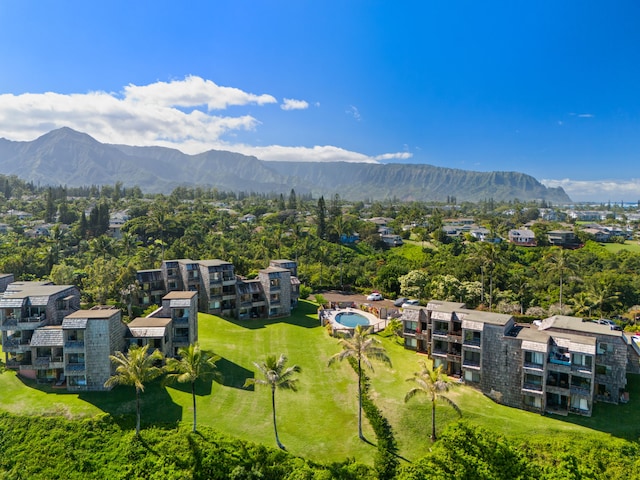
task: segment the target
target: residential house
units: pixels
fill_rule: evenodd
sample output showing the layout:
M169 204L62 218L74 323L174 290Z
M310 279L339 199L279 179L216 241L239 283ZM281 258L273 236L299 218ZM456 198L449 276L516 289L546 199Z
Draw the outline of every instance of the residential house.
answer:
M609 327L573 317L556 316L543 320L539 326L517 324L510 315L466 309L462 303L431 301L424 307L405 307L401 318L406 348L429 355L436 367L441 366L447 374L457 376L466 383L475 387L496 401L514 407L543 413L547 412L565 415L572 413L588 416L592 414L594 401L618 403L627 401L626 374L639 372L640 351L624 334Z
M392 247L395 247L403 245L403 241L401 237L399 235L391 234L382 234L381 237L382 241L386 244L385 245Z
M565 248L576 248L580 246L579 240L576 236L573 231L565 230L555 230L547 232L548 241L551 246L557 246Z
M536 246L537 244L535 237L535 233L531 230L527 229L511 229L508 234L508 238L509 242L519 246Z

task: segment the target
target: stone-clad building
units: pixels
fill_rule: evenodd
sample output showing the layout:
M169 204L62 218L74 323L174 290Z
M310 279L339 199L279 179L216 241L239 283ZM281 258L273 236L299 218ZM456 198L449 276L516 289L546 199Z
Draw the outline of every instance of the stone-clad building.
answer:
M165 356L175 356L179 348L194 343L198 340L197 308L199 296L193 291L173 291L163 296L161 306L148 317L137 319L126 325L121 321L121 311L115 307L99 306L84 310L80 310L80 292L75 286L58 286L45 282L12 282L0 296L0 331L2 335L2 347L7 367L18 371L21 376L71 391L96 390L105 390L104 383L115 372L110 357L118 351L125 351L132 344L145 345L160 349Z
M496 401L514 407L543 413L548 412L564 415L570 413L591 416L594 402L599 401L617 403L629 401L626 386L626 374L640 372L640 350L623 332L611 329L609 325L602 325L575 317L555 316L543 320L539 325L517 324L512 316L468 309L462 303L431 301L425 307L409 306L404 309L402 317L405 347L428 355L433 359L434 367L442 366L444 372L474 386Z
M139 287L138 304L143 306L157 304L159 299L168 292L177 291L188 291L197 292L199 299L198 310L207 313L240 319L277 317L290 315L291 309L297 305L300 283L297 277L297 263L290 260L272 260L268 268L260 270L256 279L247 279L236 275L232 263L217 259L201 260L180 259L164 261L160 269L138 271L136 277ZM280 276L282 281L276 280Z

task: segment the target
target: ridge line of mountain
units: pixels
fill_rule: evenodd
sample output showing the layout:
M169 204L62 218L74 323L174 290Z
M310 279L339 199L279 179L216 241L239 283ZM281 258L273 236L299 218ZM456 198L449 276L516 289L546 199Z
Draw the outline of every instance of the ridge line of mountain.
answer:
M203 186L225 191L268 193L274 192L287 193L293 188L297 193L311 193L314 197L339 195L348 201L396 199L406 201L444 201L454 196L458 202L483 200L491 198L497 201L520 200L524 201L541 200L558 204L572 201L561 187L547 188L532 176L514 171L479 172L424 164L329 162L297 162L265 161L235 152L214 150L192 155L183 153L176 149L157 146L133 146L101 143L87 134L64 127L45 134L31 141L12 141L0 137L0 174L15 175L24 180L43 185L62 185L73 186L114 184L121 181L125 187L138 186L144 191L151 193L168 192L179 186Z

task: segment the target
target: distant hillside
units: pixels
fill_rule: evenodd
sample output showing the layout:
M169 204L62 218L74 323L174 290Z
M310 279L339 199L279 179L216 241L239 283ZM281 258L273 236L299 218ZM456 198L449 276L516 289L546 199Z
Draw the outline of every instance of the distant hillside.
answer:
M489 198L497 200L545 200L557 204L571 201L561 188L547 188L531 176L515 172L477 172L414 164L376 164L333 162L268 162L237 153L213 150L195 155L187 155L177 150L161 147L138 147L100 143L88 135L65 127L48 133L30 142L17 142L0 138L0 174L14 175L37 184L74 186L114 184L119 181L126 186L138 185L145 191L167 193L177 186L208 186L227 191L268 192L289 192L292 187L299 193L312 192L314 196L340 194L343 199L353 200L397 198L403 200L444 200L449 196L455 196L458 201L476 201Z

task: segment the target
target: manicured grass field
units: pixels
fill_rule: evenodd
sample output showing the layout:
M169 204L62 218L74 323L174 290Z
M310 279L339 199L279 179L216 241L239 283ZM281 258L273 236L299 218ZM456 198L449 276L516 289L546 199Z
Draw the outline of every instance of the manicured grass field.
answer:
M298 392L277 391L276 401L280 439L291 453L320 461L340 461L351 458L371 464L376 447L357 439L357 401L355 373L347 363L327 367L328 359L340 350L336 339L332 338L318 325L314 304L302 301L293 317L277 320L230 321L204 314L199 315L200 344L221 356L218 366L224 377L220 382L203 382L198 385L198 422L233 436L275 447L271 415L270 392L267 388L252 390L242 387L246 378L254 374L253 361L260 361L268 354L286 353L291 363L302 367ZM631 401L625 406L596 405L592 419L575 416L559 418L538 415L498 405L471 388L463 385L457 386L449 395L461 408L466 419L481 426L526 441L530 436L593 435L595 441L605 441L610 436L636 440L640 435L640 409L634 408L640 398L640 382L632 375L630 385ZM372 397L393 426L400 449L399 454L409 460L418 459L429 448L430 406L424 399L414 399L405 405L404 397L410 386L406 381L419 368L418 361L425 358L404 349L394 339L382 337L382 341L393 362L392 368L379 364L368 374L372 382ZM13 371L0 375L0 408L16 413L58 415L73 417L109 413L133 428L131 417L135 410L133 389L121 387L105 393L68 394L20 381ZM142 423L191 423L191 398L188 386L164 387L156 383L148 386L143 396ZM453 409L443 404L437 408L438 429L458 418ZM365 420L364 435L375 444L373 432Z
M608 252L616 253L622 250L628 250L635 253L640 253L640 242L635 240L631 241L627 240L624 244L614 243L605 243L601 244Z

